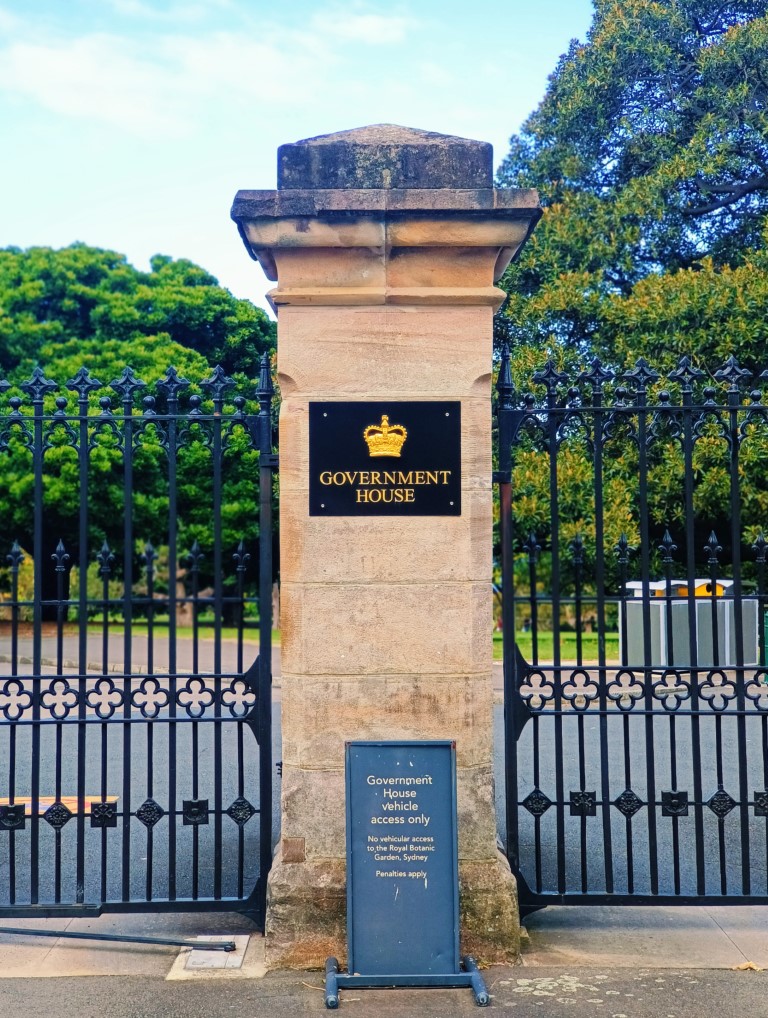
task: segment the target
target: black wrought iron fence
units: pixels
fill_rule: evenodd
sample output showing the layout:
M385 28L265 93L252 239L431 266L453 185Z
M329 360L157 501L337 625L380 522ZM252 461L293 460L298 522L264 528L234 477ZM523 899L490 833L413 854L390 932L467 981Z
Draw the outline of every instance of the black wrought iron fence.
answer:
M7 543L0 585L0 916L161 909L238 909L263 922L266 882L272 855L271 699L273 491L272 384L266 355L257 387L241 392L219 367L195 386L172 368L151 388L128 367L107 387L83 368L61 388L38 368L17 387L0 380L5 406L0 413L0 533Z
M766 543L763 531L768 521L768 434L767 371L750 386L752 376L732 358L710 375L685 358L664 378L642 359L630 370L616 373L597 361L570 377L550 362L532 376L529 391L515 392L505 350L498 382L499 472L506 720L507 852L521 882L523 906L529 910L553 901L768 901L768 673L765 669Z

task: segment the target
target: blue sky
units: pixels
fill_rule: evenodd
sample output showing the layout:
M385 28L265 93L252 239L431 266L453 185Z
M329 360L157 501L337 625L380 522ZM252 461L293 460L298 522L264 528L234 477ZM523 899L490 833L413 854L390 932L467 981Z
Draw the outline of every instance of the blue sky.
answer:
M394 123L492 141L497 162L504 158L508 139L543 96L547 77L572 37L584 38L592 18L590 0L284 0L0 0L0 244L63 246L77 240L121 251L143 269L154 252L190 258L214 273L232 292L262 305L268 283L242 247L227 211L237 188L274 188L277 147L284 142L373 123Z

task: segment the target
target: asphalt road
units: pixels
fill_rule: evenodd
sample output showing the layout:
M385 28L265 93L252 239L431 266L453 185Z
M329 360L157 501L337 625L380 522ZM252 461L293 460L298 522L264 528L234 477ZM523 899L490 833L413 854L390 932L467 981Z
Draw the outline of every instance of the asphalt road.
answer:
M546 969L494 968L484 974L492 997L491 1008L526 1018L698 1018L711 1015L742 1015L758 1018L768 1017L768 974L752 972L632 969L575 968ZM3 980L0 989L0 1017L9 1018L33 1012L65 1018L228 1018L242 1015L248 1018L276 1018L309 1014L326 1014L320 973L285 972L268 974L264 979L245 982L229 981L165 982L161 979L116 976L72 979ZM340 1012L370 1018L467 1018L480 1014L468 990L342 990Z

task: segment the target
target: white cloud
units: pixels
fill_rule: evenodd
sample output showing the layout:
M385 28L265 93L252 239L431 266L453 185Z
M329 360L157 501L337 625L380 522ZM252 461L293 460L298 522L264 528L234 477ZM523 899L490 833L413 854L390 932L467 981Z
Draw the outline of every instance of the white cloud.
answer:
M231 0L206 0L194 3L172 3L164 8L157 2L148 2L148 0L109 0L109 5L116 14L126 17L130 17L152 21L164 21L176 23L201 21L222 10L231 10Z
M50 45L18 42L0 52L0 88L31 98L50 111L61 114L92 119L104 123L121 126L141 135L173 134L183 133L183 126L168 88L174 84L166 69L136 58L118 37L94 34L76 39L65 45Z
M405 38L408 31L415 23L407 17L396 15L383 15L371 13L347 14L338 10L316 15L312 20L313 27L327 36L350 42L359 42L372 45L387 45L399 42Z
M17 28L20 23L20 20L17 16L3 8L0 8L0 32L5 33L9 33Z

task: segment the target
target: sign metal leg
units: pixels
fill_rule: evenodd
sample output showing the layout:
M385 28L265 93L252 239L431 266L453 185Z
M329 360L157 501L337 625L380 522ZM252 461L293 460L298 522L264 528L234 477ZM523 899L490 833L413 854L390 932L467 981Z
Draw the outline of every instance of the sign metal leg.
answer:
M327 959L326 966L325 991L325 1005L327 1009L338 1009L339 1005L339 996L337 975L339 970L339 964L336 958L332 957Z

